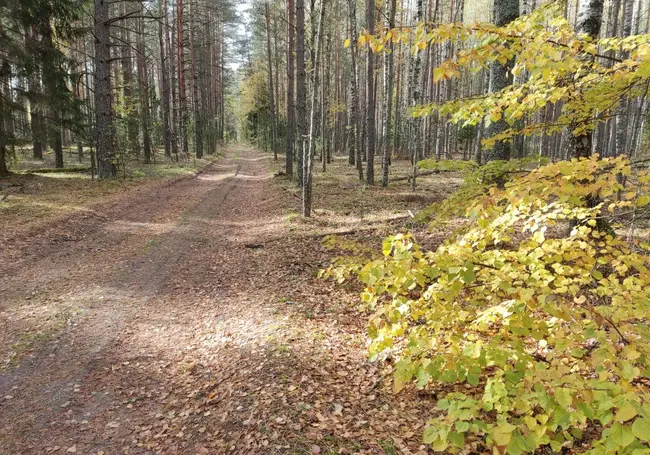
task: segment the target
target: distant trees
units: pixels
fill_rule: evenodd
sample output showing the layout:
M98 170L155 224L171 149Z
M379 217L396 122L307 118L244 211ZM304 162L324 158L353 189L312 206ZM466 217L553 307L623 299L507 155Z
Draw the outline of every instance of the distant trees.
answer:
M497 33L490 37L485 26L473 31L452 24L491 23L500 28L519 18L519 1L497 0L480 5L459 0L397 1L379 4L373 1L333 0L323 28L330 30L333 46L325 46L319 68L314 68L316 21L304 21L305 14L313 18L321 2L317 0L305 6L301 0L269 1L271 20L276 16L288 39L280 41L266 30L266 9L253 8L252 61L266 62L265 78L274 70L269 60L286 60L287 74L275 74L274 82L286 96L275 100L282 110L271 106L269 91L255 138L262 145L273 143L273 134L286 145L285 168L287 176L293 175L293 162L297 162L298 184L302 185L302 163L305 146L311 140L305 127L308 116L305 101L315 96L330 109L316 114L315 141L317 147L346 155L349 164L357 167L360 181L374 185L375 155L381 154L382 185L389 184L391 159L410 157L415 175L419 161L426 158L489 161L538 155L559 159L574 155L573 149L582 133L570 127L572 114L580 114L568 94L569 87L580 92L593 82L589 77L549 81L539 79L559 64L554 58L533 69L528 56L518 55L522 48L514 34L496 47ZM597 119L583 119L594 138L585 148L610 156L620 153L636 154L643 140L648 106L647 94L636 85L632 94L629 90L614 111L605 106L589 108ZM647 32L650 15L639 0L625 0L609 2L570 0L564 8L556 8L567 25L596 38ZM598 51L580 57L594 62L600 75L607 67L616 72L617 63L632 51L602 42ZM555 7L528 0L522 6L524 14L535 14ZM585 8L593 11L600 2L603 14L587 20L598 32L588 31L583 20ZM480 46L482 64L471 53L475 45L469 37L483 35L487 41ZM305 84L311 71L322 73L321 88ZM507 111L509 105L532 98L520 112ZM559 46L552 55L565 55L567 49ZM535 96L548 89L544 101ZM272 49L282 48L272 59ZM558 88L551 96L551 86Z
M74 71L73 55L68 55L57 43L65 40L73 41L79 32L78 21L82 12L79 3L69 0L46 1L42 0L8 0L0 4L0 40L3 44L0 50L0 176L8 175L7 160L9 149L15 157L15 147L26 142L32 143L33 157L40 159L45 146L51 145L54 150L56 167L63 167L62 135L65 129L81 134L84 127L81 117L81 106L75 96L79 73ZM27 107L31 108L31 120L27 115Z
M52 147L55 167L63 167L64 149L76 141L79 159L83 159L85 145L94 152L91 156L100 178L113 178L130 160L137 159L147 163L155 161L158 147L162 147L164 156L176 160L189 156L190 147L197 157L203 156L205 147L212 154L218 142L224 141L226 86L232 81L225 63L224 25L236 20L230 4L225 0L214 2L203 0L182 1L160 0L154 3L94 1L89 12L79 2L68 0L10 0L0 5L0 37L3 43L0 59L3 63L0 118L3 131L0 147L0 168L5 176L8 150L15 155L15 147L31 143L33 159L42 159L47 148Z
M212 153L232 123L237 108L241 135L277 153L280 143L285 151L285 173L304 183L304 159L310 148L326 162L333 154L345 154L364 184L375 184L376 155L381 156L381 185L389 184L391 159L411 158L415 175L419 161L427 157L490 160L538 155L556 159L599 152L608 156L638 153L644 140L648 98L636 83L613 109L595 106L589 112L599 120L581 119L590 127L573 135L572 122L579 113L567 90L589 92L590 77L548 81L532 70L515 35L496 48L489 41L480 45L484 64L477 63L469 35L488 32L485 28L461 34L459 24L492 20L497 27L505 26L519 16L519 3L513 0L497 0L487 8L459 0L387 1L331 0L320 37L317 29L321 0L254 1L250 13L253 32L249 38L228 27L237 20L229 0L159 0L153 3L93 1L92 15L69 0L10 0L2 4L1 33L6 45L0 53L2 137L0 147L3 173L16 147L30 145L33 159L54 155L54 166L63 166L64 150L76 142L79 158L89 147L100 177L111 178L131 160L154 162L159 154L175 160ZM589 61L600 75L620 70L620 63L635 54L632 46L616 46L600 39L609 36L629 37L647 31L650 16L639 0L623 0L606 3L570 0L566 8L557 9L567 25L591 36L598 50L584 49L581 68ZM520 101L552 86L559 89L517 113L506 111L512 100L502 96L498 103L492 94L508 93ZM229 112L228 91L235 95L235 77L226 63L229 41L233 45L231 58L240 56L239 75L242 95ZM530 1L523 5L525 13L536 14L550 7ZM545 75L559 63L552 57L540 71ZM316 105L313 132L310 127L310 100ZM585 20L586 10L595 11L598 3L602 12ZM474 111L460 123L460 116L470 105ZM316 41L324 44L316 66ZM567 49L555 49L563 57ZM573 152L584 141L581 152Z

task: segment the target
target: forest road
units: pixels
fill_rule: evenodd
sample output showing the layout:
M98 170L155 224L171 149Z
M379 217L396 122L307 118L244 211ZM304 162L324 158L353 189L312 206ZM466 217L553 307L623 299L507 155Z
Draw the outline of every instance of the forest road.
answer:
M271 248L250 248L280 235L286 224L288 197L273 184L269 157L237 144L197 176L126 193L121 200L95 208L99 215L70 219L46 228L18 251L0 250L0 385L0 454L98 453L222 453L221 445L230 445L234 429L247 417L232 419L237 410L221 412L228 401L227 378L263 350L263 342L275 328L274 314L266 306L281 278L272 258L280 252Z

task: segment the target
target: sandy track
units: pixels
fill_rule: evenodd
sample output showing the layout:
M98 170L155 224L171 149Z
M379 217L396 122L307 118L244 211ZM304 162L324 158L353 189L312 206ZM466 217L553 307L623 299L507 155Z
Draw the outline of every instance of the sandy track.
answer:
M179 327L173 321L190 316L181 309L205 309L204 297L239 284L249 265L244 258L256 254L244 244L263 241L283 216L269 181L270 175L268 158L242 146L236 148L195 178L181 180L140 198L107 207L105 213L80 225L76 219L69 220L70 226L59 226L41 235L33 248L23 252L29 260L2 264L0 318L4 354L23 335L64 310L64 322L55 326L32 355L20 360L19 366L0 376L0 454L39 453L73 448L79 453L94 453L101 449L75 442L83 434L103 442L102 433L119 429L119 424L92 430L92 421L115 407L116 391L124 386L107 372L119 371L124 365L123 355L129 348L130 338L153 336L163 351L167 350L166 342L194 336L192 327ZM161 358L146 345L145 362L158 364ZM71 434L61 429L77 416L78 425ZM172 324L181 332L164 336ZM207 284L209 291L192 292ZM77 240L59 241L66 234Z

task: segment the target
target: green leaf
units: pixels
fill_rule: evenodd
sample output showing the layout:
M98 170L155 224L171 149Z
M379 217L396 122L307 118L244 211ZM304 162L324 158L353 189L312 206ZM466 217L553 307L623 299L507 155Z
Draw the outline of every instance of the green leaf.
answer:
M474 268L473 264L469 263L465 268L463 271L462 276L463 281L465 284L469 284L473 282L475 278L475 275Z
M646 442L650 442L650 418L638 417L633 423L631 428L634 435L638 439Z
M424 431L423 438L423 442L426 444L430 444L434 442L438 437L438 433L435 427L431 426L427 426Z
M566 409L572 405L573 400L570 389L566 388L556 388L554 390L555 398L559 405Z
M611 427L610 431L610 435L613 441L617 443L620 447L625 447L631 444L635 440L635 436L630 426L626 426L621 424L617 422Z

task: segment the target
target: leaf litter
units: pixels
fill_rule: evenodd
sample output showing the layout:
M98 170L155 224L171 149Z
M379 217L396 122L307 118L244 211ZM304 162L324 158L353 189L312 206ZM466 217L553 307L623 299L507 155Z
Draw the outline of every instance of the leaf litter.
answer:
M423 424L435 411L435 396L412 390L393 395L388 366L369 362L366 355L365 316L357 311L357 288L342 288L316 277L318 269L327 265L338 252L324 248L322 238L330 231L345 231L346 238L378 249L385 234L404 227L405 220L344 214L349 207L337 208L340 183L329 174L319 182L320 207L330 207L306 222L287 215L298 208L286 182L258 177L272 174L270 162L248 148L237 147L206 176L235 172L230 179L217 179L204 191L208 201L182 211L178 225L169 233L160 235L150 252L132 252L131 263L142 261L130 279L110 268L115 284L129 289L131 298L123 305L106 302L122 313L123 323L102 349L91 352L89 346L69 344L88 321L82 317L77 328L60 334L60 340L78 357L71 370L76 376L63 384L62 402L67 405L49 408L41 418L42 406L35 404L43 394L17 373L7 381L20 387L20 402L5 412L5 417L24 417L2 431L0 448L21 447L22 453L187 454L239 453L246 454L428 454L421 438ZM383 195L394 203L383 217L397 214L399 189ZM33 374L44 376L49 372L36 368ZM34 413L25 417L26 402ZM140 278L152 281L147 288Z

